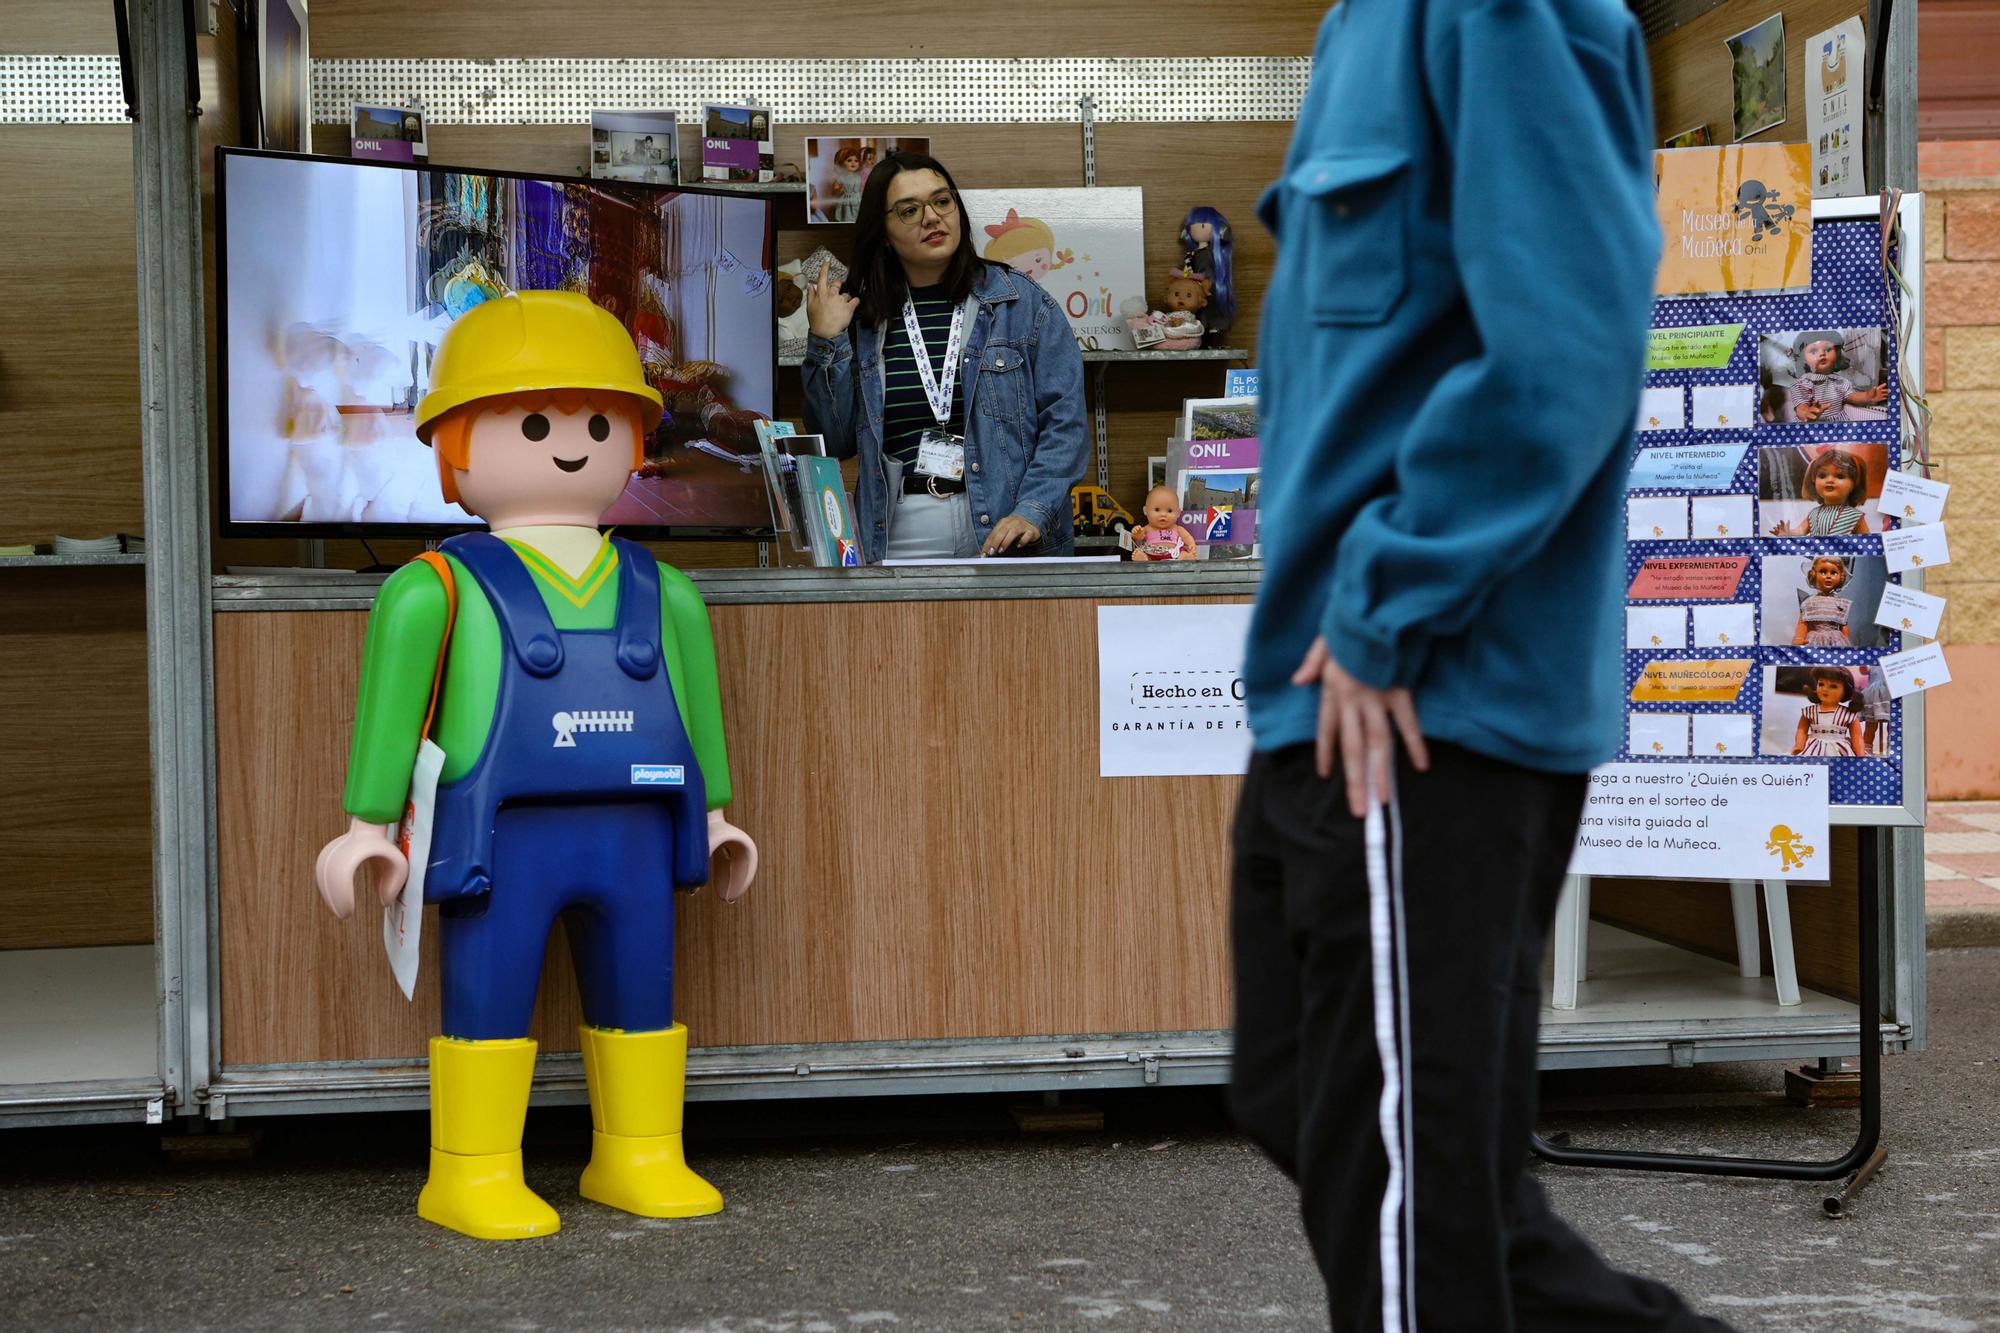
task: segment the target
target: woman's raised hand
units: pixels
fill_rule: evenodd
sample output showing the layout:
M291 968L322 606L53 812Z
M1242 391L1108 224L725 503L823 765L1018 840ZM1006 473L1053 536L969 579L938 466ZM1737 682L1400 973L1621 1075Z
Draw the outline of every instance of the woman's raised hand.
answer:
M818 278L807 291L809 329L813 335L829 339L841 336L849 327L859 303L857 298L848 295L832 284L830 264L821 268Z

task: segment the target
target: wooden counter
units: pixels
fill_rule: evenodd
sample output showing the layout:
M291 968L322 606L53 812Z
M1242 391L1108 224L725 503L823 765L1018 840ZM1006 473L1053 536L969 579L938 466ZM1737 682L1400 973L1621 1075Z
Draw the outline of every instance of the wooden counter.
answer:
M911 577L863 583L880 600L766 601L757 588L842 589L821 570L704 581L715 628L736 797L729 815L759 842L764 864L748 897L728 906L706 891L684 897L677 945L678 1013L698 1047L1224 1029L1231 1023L1226 948L1227 844L1237 778L1099 779L1095 608L1104 600L1203 601L1202 597L1131 598L1129 592L1200 588L1240 602L1248 581L1078 571L1065 597L982 580L1005 596L973 601L974 584L953 578L942 601ZM369 585L220 600L215 620L222 1052L225 1066L410 1059L439 1028L434 908L426 912L425 957L416 1003L401 998L383 955L379 912L371 907L340 923L320 903L310 874L319 847L346 826L341 803ZM534 1033L547 1050L574 1050L580 1013L566 947L557 933L545 968Z

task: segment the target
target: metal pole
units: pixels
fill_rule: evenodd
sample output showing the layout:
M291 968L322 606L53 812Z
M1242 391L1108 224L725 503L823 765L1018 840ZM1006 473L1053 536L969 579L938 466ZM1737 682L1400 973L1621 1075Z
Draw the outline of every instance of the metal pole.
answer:
M1560 1147L1535 1134L1530 1145L1538 1156L1560 1165L1781 1179L1830 1180L1857 1174L1843 1194L1850 1194L1875 1168L1869 1164L1877 1151L1881 1133L1880 1070L1882 1040L1880 1029L1880 829L1865 827L1858 830L1858 907L1860 940L1859 1027L1861 1125L1854 1145L1838 1159L1811 1161Z
M194 100L188 85L193 39L186 0L135 0L131 26L133 79L142 117L133 125L140 349L143 488L147 546L146 580L157 974L162 1006L160 1041L163 1080L183 1111L211 1077L211 902L214 840L211 605L200 185Z

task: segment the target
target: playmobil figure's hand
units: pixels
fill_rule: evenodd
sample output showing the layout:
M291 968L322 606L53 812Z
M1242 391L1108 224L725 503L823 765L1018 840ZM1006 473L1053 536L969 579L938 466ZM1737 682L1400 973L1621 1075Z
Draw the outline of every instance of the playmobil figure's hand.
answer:
M841 336L848 329L859 303L857 298L846 294L833 284L830 265L822 267L818 280L809 288L807 301L809 328L812 334L829 339Z
M353 818L347 832L325 845L317 860L314 877L321 896L337 917L344 919L353 914L356 879L363 867L371 861L378 863L377 890L385 906L400 893L408 874L408 861L391 837L387 827Z
M748 889L758 867L759 858L756 846L747 834L727 821L720 811L710 811L709 817L710 881L724 902L738 900Z

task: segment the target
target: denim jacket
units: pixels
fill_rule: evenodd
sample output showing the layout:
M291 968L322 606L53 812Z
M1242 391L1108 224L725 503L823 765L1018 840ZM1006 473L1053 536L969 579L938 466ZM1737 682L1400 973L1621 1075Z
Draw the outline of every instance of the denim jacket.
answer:
M1019 515L1043 534L1024 554L1067 555L1075 549L1069 489L1083 476L1089 452L1082 387L1083 362L1070 326L1054 299L1030 279L1000 265L982 267L967 305L969 327L959 372L966 434L966 485L973 523L982 540L1006 516ZM829 454L843 459L859 453L857 516L864 556L871 564L884 558L890 509L890 470L883 448L884 328L864 328L857 320L842 338L810 337L803 372L808 430L823 435Z

